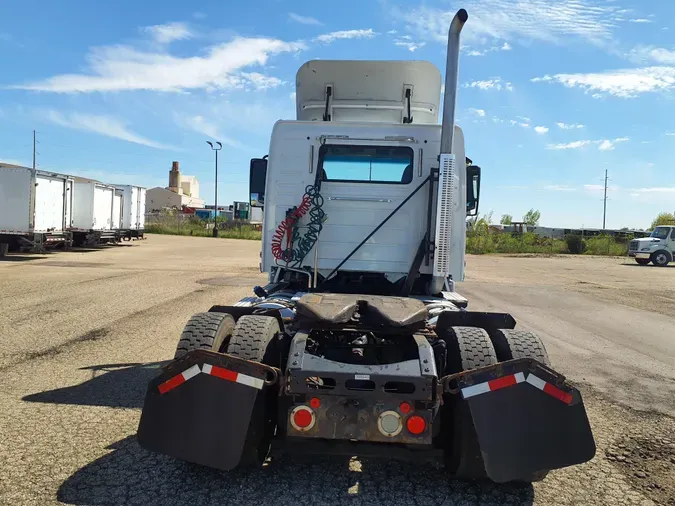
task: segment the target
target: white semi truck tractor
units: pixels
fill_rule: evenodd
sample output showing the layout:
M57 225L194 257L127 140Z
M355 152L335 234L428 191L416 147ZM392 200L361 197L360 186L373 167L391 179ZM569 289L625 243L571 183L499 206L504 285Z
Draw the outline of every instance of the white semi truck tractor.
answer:
M466 158L463 132L455 123L460 32L469 15L460 9L450 25L442 118L439 125L442 75L432 63L417 61L309 61L300 67L296 81L297 119L275 123L267 155L251 161L251 203L264 209L261 267L269 276L267 285L253 287L254 295L231 305L216 305L190 318L178 342L174 358L149 384L137 434L141 447L179 459L223 470L262 465L267 456L282 453L316 453L441 461L451 476L461 479L488 478L496 482L543 480L549 471L586 462L594 456L596 447L580 392L552 367L541 339L517 328L512 315L468 310L468 301L455 291L464 278L466 217L477 210L481 170Z

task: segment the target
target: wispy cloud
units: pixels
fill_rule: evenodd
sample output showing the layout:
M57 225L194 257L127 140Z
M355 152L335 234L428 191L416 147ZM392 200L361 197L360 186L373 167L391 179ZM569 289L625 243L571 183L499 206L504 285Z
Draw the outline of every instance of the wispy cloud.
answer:
M401 38L394 41L394 45L405 48L412 52L426 45L426 42L413 42L406 39Z
M583 89L587 93L593 93L594 98L599 98L606 94L622 98L634 98L643 93L662 91L667 91L675 89L675 67L659 66L609 71L598 73L576 74L565 74L547 75L531 79L532 82L539 82L560 83L567 87Z
M469 22L464 30L464 40L471 44L493 45L495 40L534 40L560 44L571 37L596 44L602 44L611 41L613 32L617 25L615 19L620 7L596 0L585 2L578 0L558 0L553 8L549 0L467 0L464 6L470 14ZM409 8L392 8L393 15L405 22L408 30L424 37L436 40L442 43L446 41L448 27L456 11L424 6Z
M545 134L549 132L549 128L544 126L536 126L534 129L537 134Z
M634 189L633 191L637 193L665 193L669 194L671 193L675 193L675 187L651 187L647 188L642 188Z
M322 25L324 24L315 18L307 16L303 16L295 13L289 13L289 19L298 23L309 25Z
M222 134L220 127L214 121L207 119L203 116L199 115L191 116L187 116L175 113L174 118L178 125L198 133L204 134L212 139L219 141L227 145L238 148L242 147L241 143Z
M193 35L186 24L181 22L176 22L167 24L150 26L143 29L147 32L150 33L155 41L161 44L167 44L177 40L182 40L191 38Z
M598 149L604 151L613 150L618 143L626 142L630 140L628 137L622 137L611 140L607 139L601 140L584 140L574 141L569 143L551 144L547 145L547 149L555 150L580 149L592 145L596 145Z
M358 29L354 30L337 31L328 33L318 36L315 40L326 43L330 43L340 39L367 39L372 38L377 34L371 29Z
M586 127L582 124L568 124L561 122L557 122L556 125L561 129L565 130L578 129L582 129Z
M545 190L554 191L576 191L576 189L572 187L566 186L568 185L546 185L543 187Z
M638 45L625 55L630 59L639 63L650 62L663 65L675 65L675 49L669 49L658 47L651 45Z
M266 88L282 82L275 78L262 79L260 73L243 73L244 68L266 64L271 56L281 53L299 51L307 46L301 42L286 42L279 39L238 37L231 41L208 48L204 56L177 57L165 52L144 52L128 46L119 45L93 48L87 56L88 74L62 74L40 81L15 86L11 88L62 93L81 93L142 90L173 92L195 89L218 89L260 87Z
M479 117L485 117L486 113L484 109L469 108L469 111Z
M164 145L141 136L129 130L123 122L116 118L108 116L75 113L63 114L54 110L47 110L44 117L48 121L57 125L75 130L86 131L142 145L159 149L172 149L171 147Z
M629 22L634 23L643 24L652 23L652 21L648 19L644 18L636 18L634 19L630 19Z
M482 50L466 48L468 52L467 53L468 56L483 56L489 53L493 52L504 51L508 51L512 50L512 46L508 42L504 42L501 46L493 46Z
M462 84L462 87L467 88L477 88L483 90L495 90L499 91L503 89L506 91L513 91L513 85L509 82L504 82L501 78L497 77L498 78L494 78L486 80L477 80Z

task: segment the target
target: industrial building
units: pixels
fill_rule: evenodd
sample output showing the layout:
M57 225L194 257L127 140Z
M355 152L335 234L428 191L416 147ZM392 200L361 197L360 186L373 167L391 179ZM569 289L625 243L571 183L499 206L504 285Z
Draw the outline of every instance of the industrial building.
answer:
M180 169L178 161L173 161L171 169L169 173L169 186L164 188L160 187L155 187L147 190L146 199L146 206L147 212L158 212L165 208L183 209L185 207L196 209L204 208L204 200L199 198L199 183L195 176L182 175Z

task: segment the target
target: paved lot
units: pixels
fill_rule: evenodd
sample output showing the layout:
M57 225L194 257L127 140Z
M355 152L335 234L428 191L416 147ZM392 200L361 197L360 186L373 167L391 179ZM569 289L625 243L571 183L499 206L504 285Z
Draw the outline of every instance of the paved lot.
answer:
M512 312L523 328L538 331L546 343L555 367L581 386L598 446L597 456L588 464L551 473L546 480L531 487L470 485L446 480L435 467L383 461L332 459L278 460L251 474L202 471L140 449L134 438L146 385L160 363L172 356L179 333L189 316L214 304L231 302L250 294L251 286L266 279L258 272L259 244L254 242L174 237L149 236L148 240L98 251L58 253L43 257L15 257L0 264L0 504L344 504L357 505L406 504L675 504L675 306L675 269L639 268L622 259L469 257L467 281L460 287L474 308Z

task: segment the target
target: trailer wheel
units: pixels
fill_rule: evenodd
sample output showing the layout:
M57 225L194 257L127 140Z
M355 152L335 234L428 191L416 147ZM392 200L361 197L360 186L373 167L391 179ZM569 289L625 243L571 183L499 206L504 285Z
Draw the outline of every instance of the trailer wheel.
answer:
M445 463L446 469L453 477L466 480L483 479L487 477L472 417L467 402L456 395L452 395L444 406L442 413L442 430L450 429L445 441ZM483 329L475 327L450 327L443 334L448 347L448 354L447 375L498 363L497 357L488 333Z
M175 354L174 359L180 358L190 351L198 349L221 352L235 328L235 323L233 317L228 313L206 312L193 315L185 326L180 338Z
M271 366L280 367L279 349L276 343L276 338L280 332L279 324L276 318L268 316L256 315L244 315L239 318L227 348L226 353L248 360L263 363ZM262 465L268 454L272 437L276 426L276 407L277 397L275 389L268 387L259 394L255 402L239 466L244 467L258 467Z
M504 329L494 331L491 336L498 360L501 362L514 359L529 358L536 360L547 366L551 365L548 355L543 343L539 337L533 333L519 330Z

